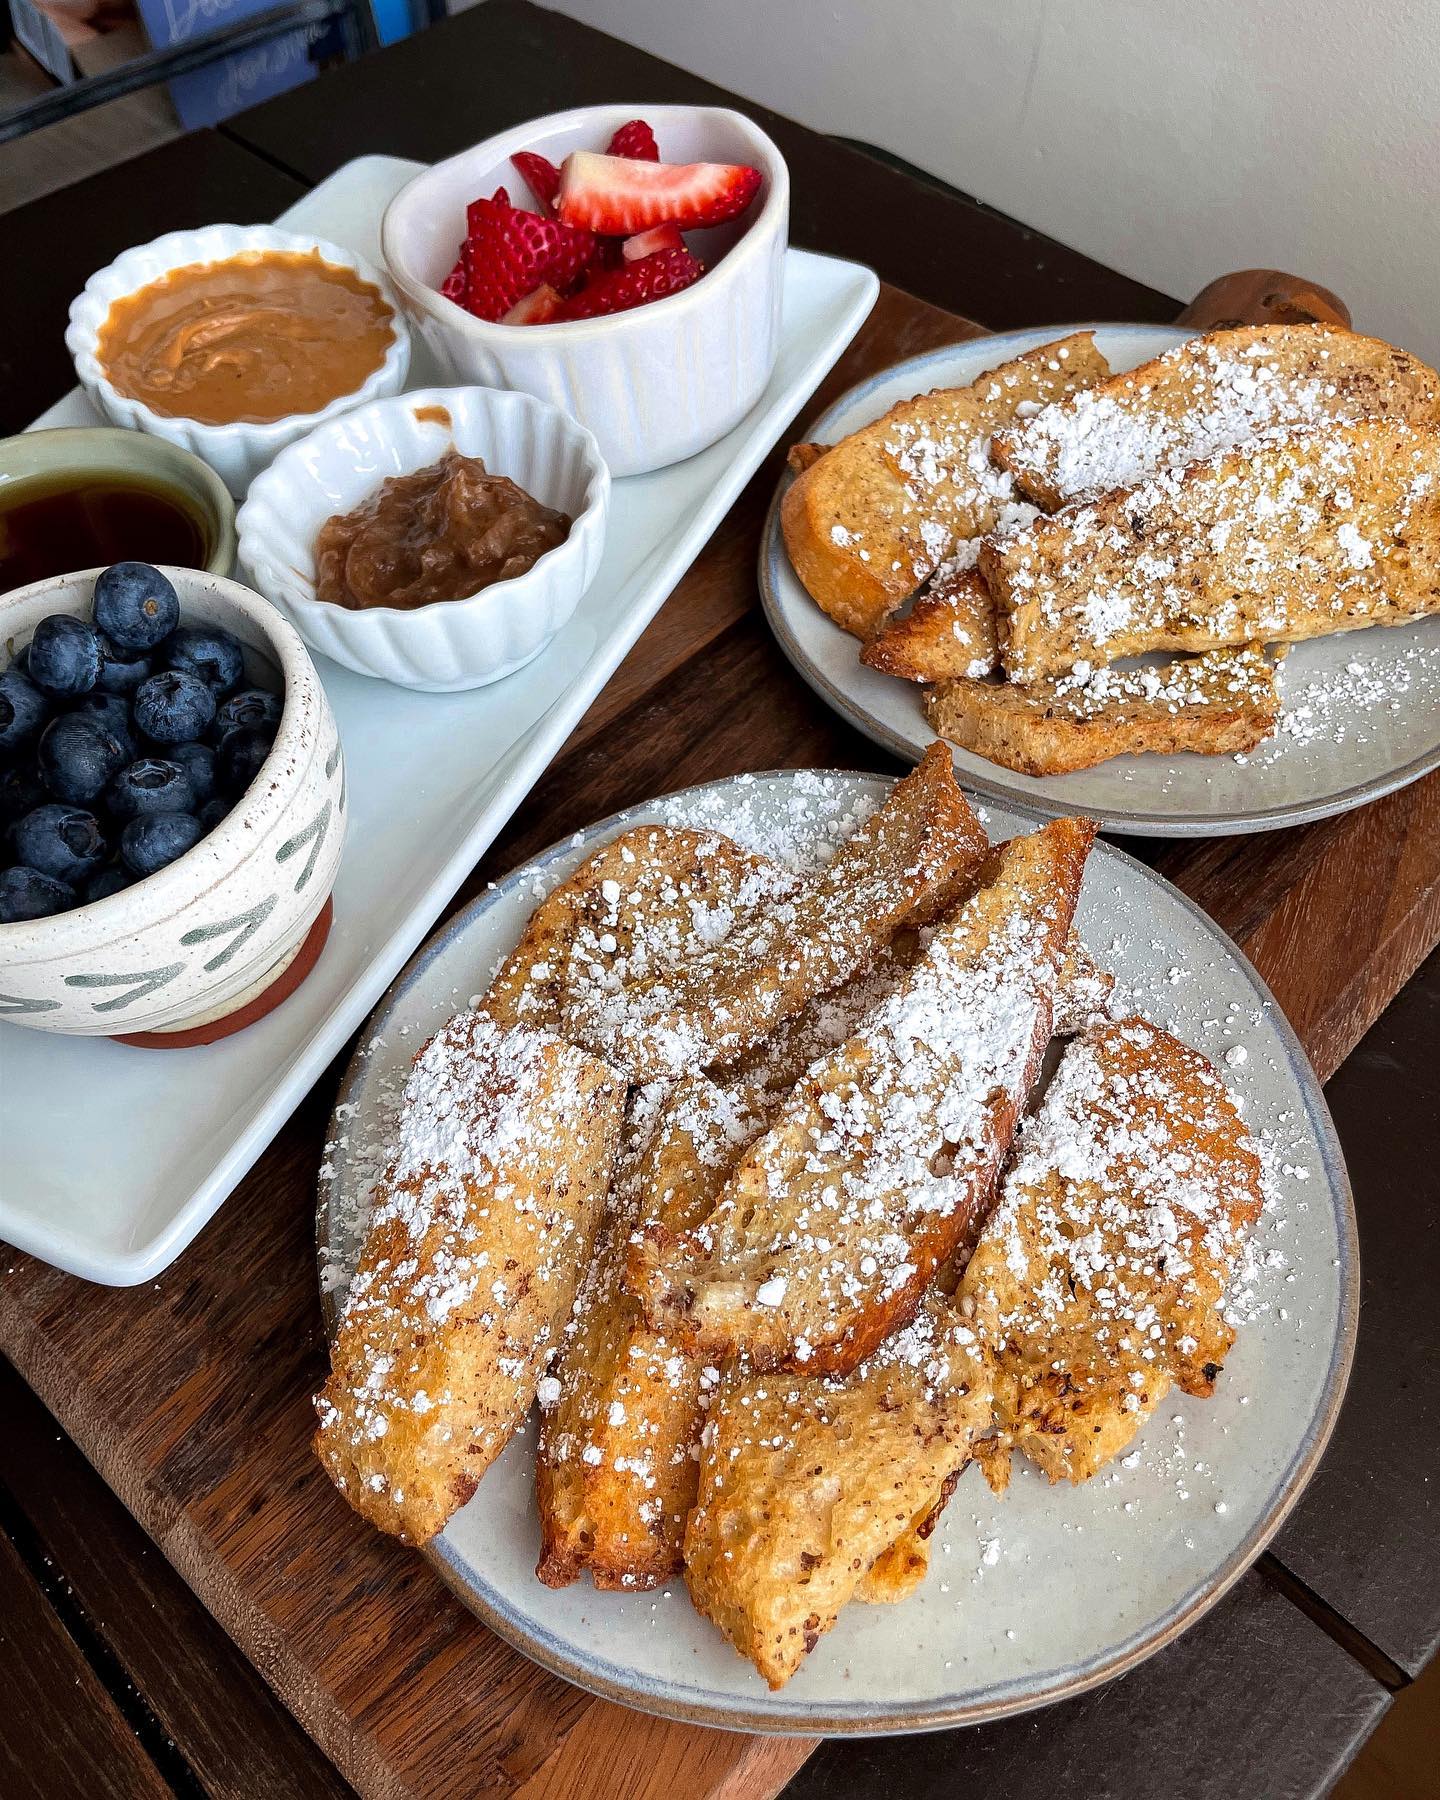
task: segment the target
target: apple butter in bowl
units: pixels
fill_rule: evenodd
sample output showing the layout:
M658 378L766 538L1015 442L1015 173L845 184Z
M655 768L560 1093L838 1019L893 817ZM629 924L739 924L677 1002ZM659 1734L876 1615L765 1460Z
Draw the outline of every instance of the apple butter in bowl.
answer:
M317 599L349 608L385 607L403 610L467 598L495 584L526 574L543 555L566 541L572 522L568 515L544 505L509 478L489 473L482 459L451 449L437 462L413 474L392 476L348 514L332 516L321 528L315 546Z

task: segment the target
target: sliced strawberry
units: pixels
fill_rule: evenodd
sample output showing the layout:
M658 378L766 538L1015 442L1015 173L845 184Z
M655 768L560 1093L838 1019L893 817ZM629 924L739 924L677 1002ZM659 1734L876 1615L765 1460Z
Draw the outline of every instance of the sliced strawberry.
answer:
M560 185L560 170L549 159L536 152L521 151L513 154L510 160L529 187L541 211L547 216L553 213L554 202Z
M683 231L716 224L739 215L749 206L761 184L761 171L746 166L711 164L673 165L579 151L571 153L562 166L557 212L564 223L604 234L631 235L668 222Z
M563 303L561 295L548 283L543 283L508 310L499 322L509 325L531 325L545 323L558 317Z
M499 322L515 303L544 283L560 291L569 287L595 256L595 240L591 233L510 205L501 189L494 198L474 200L467 210L468 235L464 250L467 308L479 318Z
M640 260L659 251L685 248L683 236L677 227L671 224L662 224L623 240L621 250L623 261L630 262Z
M705 272L704 265L686 248L661 251L613 270L591 273L582 289L563 304L559 316L566 320L583 319L627 310L681 291L699 279Z
M656 162L660 160L658 145L651 127L644 120L636 119L628 122L616 130L605 152L611 156Z
M441 285L440 291L445 297L462 306L466 304L466 291L467 287L465 265L462 246L462 254Z

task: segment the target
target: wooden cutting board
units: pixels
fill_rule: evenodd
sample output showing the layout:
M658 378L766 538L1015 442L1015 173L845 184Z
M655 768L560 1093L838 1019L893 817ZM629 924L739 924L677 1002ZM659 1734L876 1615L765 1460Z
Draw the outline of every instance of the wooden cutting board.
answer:
M122 1292L95 1288L13 1252L0 1257L0 1344L127 1506L347 1778L365 1795L471 1796L483 1790L530 1800L769 1800L811 1753L813 1739L764 1739L666 1723L591 1698L526 1661L467 1614L420 1557L367 1530L339 1500L310 1454L311 1398L322 1380L324 1349L313 1262L313 1185L340 1063L317 1088L208 1229L160 1281ZM753 768L814 765L876 767L886 759L824 708L786 665L760 617L754 575L762 521L785 439L457 898L457 905L533 852L596 818L657 793ZM1359 812L1286 833L1137 848L1235 936L1275 992L1322 1074L1329 1075L1440 936L1440 773ZM981 328L887 287L859 337L804 413L808 418L859 378L913 353L978 335ZM164 1058L156 1058L157 1155L163 1155ZM1252 308L1260 297L1229 292L1213 305Z

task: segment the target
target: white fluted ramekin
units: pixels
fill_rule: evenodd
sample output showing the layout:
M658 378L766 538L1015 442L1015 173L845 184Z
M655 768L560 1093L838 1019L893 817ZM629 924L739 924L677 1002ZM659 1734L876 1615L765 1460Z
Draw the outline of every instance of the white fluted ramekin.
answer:
M387 266L426 342L453 379L530 392L571 413L594 433L614 477L644 472L682 460L715 442L754 406L768 383L778 349L783 262L788 230L789 179L784 159L770 138L742 114L723 108L636 104L577 108L504 132L420 174L396 195L384 214L381 238ZM456 260L468 202L503 185L519 205L533 204L533 197L509 160L515 150L536 150L558 164L572 149L604 150L615 128L636 116L652 124L666 162L716 161L757 166L765 175L760 194L741 220L685 236L709 268L706 276L681 293L620 313L587 320L507 327L477 319L437 290Z
M356 405L401 391L408 374L411 338L403 306L388 279L368 261L327 240L266 226L245 227L222 224L195 230L173 232L128 251L93 275L71 305L66 340L80 383L97 406L114 424L146 431L197 454L220 474L232 494L242 497L254 475L284 447L322 423ZM319 253L323 260L352 270L378 289L394 314L392 343L379 367L356 389L331 401L325 408L264 423L242 422L218 425L162 414L116 389L105 374L97 354L99 337L112 305L179 268L223 261L242 253L255 252Z
M218 625L234 634L246 648L248 678L283 684L284 706L271 752L228 816L175 862L113 895L51 917L0 925L0 985L6 1021L44 1031L93 1036L193 1030L241 1010L272 984L299 951L331 892L341 858L347 820L344 765L337 727L317 671L295 631L262 598L238 582L200 571L168 567L185 623ZM0 597L0 654L26 644L41 619L57 612L89 617L96 569L40 581Z
M467 689L497 681L533 659L569 619L596 574L604 546L610 491L610 476L592 435L567 415L527 394L468 387L417 390L351 411L284 450L255 481L237 519L240 561L257 587L289 617L309 645L355 671L425 692ZM321 527L332 515L350 512L391 476L414 473L437 462L452 446L517 483L538 500L572 516L570 535L523 574L464 598L407 610L379 607L352 610L316 598L314 545Z

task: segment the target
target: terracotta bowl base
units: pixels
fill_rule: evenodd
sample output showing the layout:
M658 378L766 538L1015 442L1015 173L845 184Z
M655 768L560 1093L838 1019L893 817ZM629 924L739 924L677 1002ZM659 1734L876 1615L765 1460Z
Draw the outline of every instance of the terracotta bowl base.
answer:
M234 1011L190 1028L115 1035L114 1041L147 1049L179 1049L209 1044L239 1032L272 1012L295 992L312 971L328 939L333 919L333 901L329 897L297 951L280 967L273 980L258 994L254 994Z

